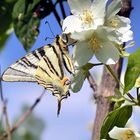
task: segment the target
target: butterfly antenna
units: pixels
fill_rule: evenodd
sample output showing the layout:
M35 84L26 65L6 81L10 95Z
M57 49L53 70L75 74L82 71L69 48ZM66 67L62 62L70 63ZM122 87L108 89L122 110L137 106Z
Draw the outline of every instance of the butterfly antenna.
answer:
M46 41L49 39L53 39L55 38L46 37L45 40Z
M45 24L47 24L54 38L55 38L55 34L54 34L50 25L48 21L46 21Z

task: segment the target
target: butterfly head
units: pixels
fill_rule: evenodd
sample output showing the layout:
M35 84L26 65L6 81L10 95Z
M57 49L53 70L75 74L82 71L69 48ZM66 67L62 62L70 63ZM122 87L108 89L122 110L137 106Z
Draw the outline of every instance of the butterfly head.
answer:
M58 106L57 115L61 114L60 113L61 105L62 100L68 97L69 96L70 96L69 88L70 86L71 81L70 80L68 77L64 77L60 82L60 84L55 86L53 93L53 95L57 97L58 101Z

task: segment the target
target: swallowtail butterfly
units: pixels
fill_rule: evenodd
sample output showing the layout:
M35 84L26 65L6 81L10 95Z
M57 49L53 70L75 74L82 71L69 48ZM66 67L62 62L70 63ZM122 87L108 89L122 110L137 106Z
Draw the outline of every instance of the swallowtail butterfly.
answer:
M3 81L16 82L36 82L40 85L41 85L46 89L51 91L53 95L57 97L58 101L58 109L57 114L59 114L61 106L61 101L69 96L69 91L70 81L69 77L66 76L64 71L64 67L66 68L68 72L73 73L74 69L72 61L69 55L68 50L67 41L64 40L61 36L57 35L53 43L42 47L26 55L20 59L10 66L9 66L7 70L3 73L2 78Z

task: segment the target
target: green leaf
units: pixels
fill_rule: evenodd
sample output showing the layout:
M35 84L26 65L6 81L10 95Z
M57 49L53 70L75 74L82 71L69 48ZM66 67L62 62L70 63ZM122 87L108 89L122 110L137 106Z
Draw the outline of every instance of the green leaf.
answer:
M140 48L137 50L128 57L128 64L125 75L124 80L125 87L124 88L124 93L126 93L130 90L132 89L135 84L136 80L140 74Z
M18 0L15 5L13 10L12 17L13 15L14 25L15 32L17 36L22 43L24 47L25 50L27 51L31 48L35 41L39 33L38 29L40 24L40 20L39 19L35 13L35 9L37 5L38 3L39 5L40 0L34 0L30 1L26 0Z
M132 113L132 107L131 105L127 105L125 106L124 106L113 111L108 114L104 121L101 129L100 138L103 139L111 140L111 138L109 138L108 132L112 129L113 129L114 126L120 127L124 127L126 124L129 118L131 117Z
M7 31L12 27L10 26L12 22L12 15L11 15L13 8L14 4L14 0L3 0L1 1L0 2L0 28L1 26L0 31L0 52L4 47L4 45L6 41L9 36L10 33L8 32Z
M0 50L1 52L4 47L4 45L9 36L10 35L4 34L1 36L0 37Z
M73 76L71 87L72 91L76 93L77 92L81 90L79 89L81 89L84 82L88 74L89 69L90 69L97 64L87 63L87 64L81 67L77 70L76 71L74 75Z

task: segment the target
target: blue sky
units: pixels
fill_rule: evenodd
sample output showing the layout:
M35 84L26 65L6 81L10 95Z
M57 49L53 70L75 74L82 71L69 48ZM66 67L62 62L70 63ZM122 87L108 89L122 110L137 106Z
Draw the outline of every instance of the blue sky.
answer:
M60 116L58 119L56 114L57 108L57 102L55 97L51 95L51 93L47 91L45 96L41 102L36 108L34 112L45 121L47 126L42 135L42 140L54 140L58 139L65 140L89 140L91 137L91 132L89 129L89 125L93 122L95 115L95 109L96 105L92 99L92 92L87 81L85 81L84 85L79 93L71 93L70 97L62 103L62 107ZM37 84L31 83L13 83L3 82L3 91L5 96L8 100L8 110L10 117L11 122L16 115L20 114L21 106L25 103L31 105L40 94L43 90L43 88ZM21 43L16 38L15 34L12 34L7 42L5 47L1 53L0 51L0 63L2 72L11 64L21 57L23 57L26 53L22 47ZM56 34L60 34L61 32L60 28L52 15L42 20L40 30L40 34L36 42L33 47L30 51L38 48L43 45L48 44L54 40L49 40L45 41L46 36L53 37L48 27L45 23L46 19L50 24L51 22L51 27L55 35ZM134 32L134 36L135 46L127 51L131 52L133 51L140 46L140 17L139 12L140 0L133 0L133 5L134 9L131 14L132 24L132 29ZM97 75L101 77L101 70L95 68L92 72ZM140 113L136 111L133 118L138 124L137 117Z

